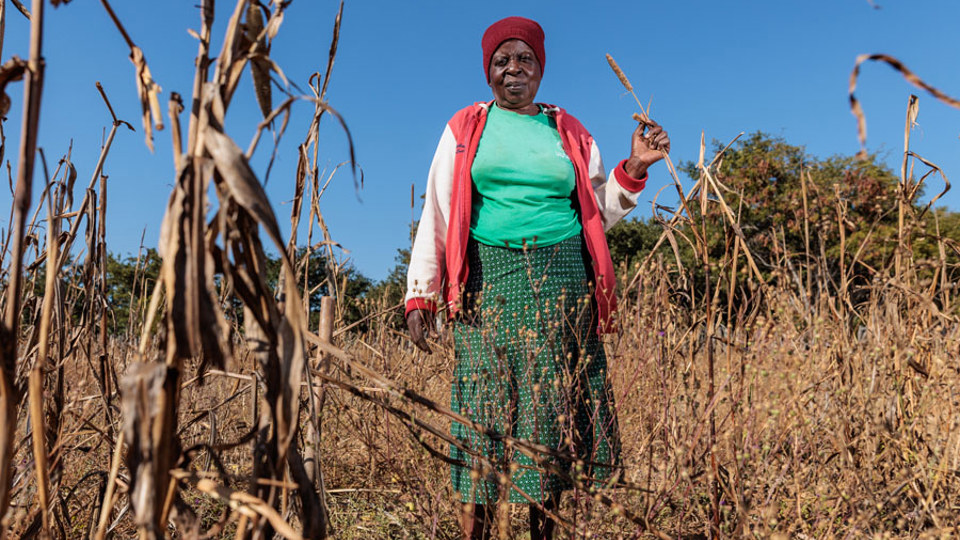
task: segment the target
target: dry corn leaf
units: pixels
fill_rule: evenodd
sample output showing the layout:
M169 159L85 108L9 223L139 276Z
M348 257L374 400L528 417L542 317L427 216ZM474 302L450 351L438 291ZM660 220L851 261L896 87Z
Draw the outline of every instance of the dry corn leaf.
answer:
M289 86L289 82L280 66L269 57L263 54L251 55L251 59L257 59L265 63L274 72L280 77L281 81L285 86Z
M897 71L911 84L929 93L938 100L952 107L960 109L960 100L951 97L925 82L905 66L896 58L882 54L864 55L857 57L849 82L849 99L852 113L857 119L858 137L861 147L858 158L863 159L867 156L866 147L866 119L859 101L855 96L855 92L861 64L867 61L879 61L884 62Z
M153 129L160 130L164 128L159 102L160 87L153 79L141 49L134 45L131 49L130 58L136 69L136 80L138 95L140 99L142 111L142 120L145 132L146 143L151 152L154 150L153 139Z
M260 37L264 29L264 23L261 8L257 2L250 2L247 9L246 20L243 26L243 33L248 43L253 44L252 49L253 53L250 57L252 78L257 101L264 118L268 117L272 110L271 80L270 76L271 64L269 57L270 48L265 35Z
M22 80L24 74L27 68L27 62L15 56L0 66L0 116L5 116L9 111L12 102L6 92L6 85L11 82Z
M362 169L360 171L359 184L357 178L357 165L355 155L355 150L350 131L343 117L331 106L326 101L313 99L316 106L320 110L331 113L337 120L347 136L351 170L354 180L354 185L355 189L362 189L364 184L364 175Z
M153 130L162 130L164 126L159 101L160 86L154 81L142 51L134 42L123 26L107 0L100 0L103 6L130 49L130 59L136 69L136 76L135 80L142 110L142 119L144 127L146 143L151 152L154 150L153 141Z
M299 396L304 366L305 350L303 337L298 327L303 318L292 316L282 317L277 333L279 357L280 361L282 398L277 405L277 435L279 455L285 459L297 431L300 401ZM296 297L288 297L287 312L299 314L303 304ZM296 291L296 282L289 277L285 289Z
M275 38L283 21L284 17L284 11L280 11L271 16L267 25L267 37L271 40Z
M263 516L275 528L277 533L289 540L302 540L303 537L292 528L275 509L261 499L249 493L238 491L216 483L209 479L201 479L195 484L198 490L225 501L231 508L240 512L249 517Z
M153 439L153 428L160 410L159 403L167 373L167 366L162 363L138 363L133 365L121 381L121 396L123 436L127 448L126 463L130 476L129 498L137 524L143 526L149 526L154 523L157 495L161 490L156 485L156 450Z
M284 316L275 328L281 372L282 396L281 403L273 404L277 409L277 435L280 457L285 456L296 432L296 420L299 408L298 394L302 375L304 358L303 333L305 317L297 288L294 270L286 251L276 219L263 188L241 150L230 138L209 124L204 131L203 139L226 189L232 199L262 226L281 254L284 277Z
M292 258L295 254L297 239L297 231L299 226L302 210L303 195L307 176L309 168L309 159L306 145L302 144L298 147L298 162L295 177L295 185L294 196L291 207L291 232L287 247L288 254Z
M321 90L317 96L319 100L324 100L325 98L337 51L344 4L343 0L341 0L336 18L335 19L331 43L328 54L328 62L323 80L323 85Z
M246 63L249 46L245 36L243 19L246 12L244 9L248 4L247 0L238 0L233 12L228 22L220 54L217 58L216 70L214 80L224 106L229 106ZM216 116L217 120L222 124L223 116Z
M165 312L168 331L168 357L191 357L199 328L192 326L198 323L192 289L197 285L186 276L189 245L186 231L189 227L188 194L181 186L193 179L193 167L187 166L182 170L175 188L171 196L162 226L162 234L158 250L163 256L160 278L164 284L167 308Z
M172 340L168 346L168 360L201 356L200 373L212 365L221 368L233 356L229 338L230 329L213 294L216 289L214 282L214 262L204 244L204 235L198 231L205 225L202 211L205 198L203 189L194 183L210 173L198 169L193 161L188 159L183 167L163 221L161 241L158 249L163 255L161 275L167 295L167 327Z
M939 173L945 184L944 189L930 200L919 213L918 217L922 217L932 206L938 200L950 190L951 185L947 177L944 172L940 167L917 154L911 151L906 154L917 159L930 168L930 171L923 176L913 187L909 196L911 200L923 184L925 179L934 172Z
M239 147L227 136L209 124L204 131L203 140L231 195L239 206L248 211L264 228L271 240L282 250L284 246L279 227L266 193Z

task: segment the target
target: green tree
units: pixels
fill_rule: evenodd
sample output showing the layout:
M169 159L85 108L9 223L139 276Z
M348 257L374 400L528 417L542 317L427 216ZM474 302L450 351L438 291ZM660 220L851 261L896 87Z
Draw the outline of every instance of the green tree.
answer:
M142 323L142 316L159 275L162 262L159 255L155 249L149 248L143 252L138 265L138 258L134 256L121 257L113 253L108 253L106 261L106 278L104 292L107 304L112 315L109 326L110 332L116 334L126 332L131 323ZM131 308L138 316L131 321Z
M365 276L351 264L338 268L335 272L329 269L326 255L318 251L312 251L307 261L305 248L299 248L294 262L297 266L298 286L301 291L309 288L309 304L310 327L316 329L320 315L322 297L332 295L330 279L335 278L338 282L334 290L339 290L343 321L344 326L352 324L364 316L362 307L363 299L374 284L372 280ZM276 286L281 266L280 257L267 255L267 285L273 290Z
M741 139L726 151L713 173L726 203L736 216L747 244L759 269L767 279L779 271L779 276L797 283L800 273L813 272L812 293L835 292L844 278L854 287L868 284L889 268L898 240L898 176L873 155L862 161L846 156L835 156L823 159L808 154L803 147L790 144L781 138L758 132ZM733 233L720 211L716 196L711 191L706 226L701 230L699 200L694 196L689 204L695 220L678 223L678 233L693 239L692 227L703 233L709 260L716 263L732 250ZM924 215L923 219L910 219L909 238L914 260L924 261L939 257L934 218L939 219L941 235L954 243L959 239L960 220L956 213L941 209ZM627 221L613 228L607 236L615 263L633 264L639 257L645 257L663 229L653 221ZM679 239L682 262L694 273L692 284L701 285L701 263L691 247ZM678 168L695 181L701 173L694 163L686 162ZM917 217L922 209L914 206L908 209ZM714 143L715 152L723 149L719 143ZM860 298L867 289L860 287Z
M634 219L622 220L607 232L607 239L612 259L617 267L625 264L627 268L631 268L645 257L655 245L661 235L663 228L651 217L646 220Z

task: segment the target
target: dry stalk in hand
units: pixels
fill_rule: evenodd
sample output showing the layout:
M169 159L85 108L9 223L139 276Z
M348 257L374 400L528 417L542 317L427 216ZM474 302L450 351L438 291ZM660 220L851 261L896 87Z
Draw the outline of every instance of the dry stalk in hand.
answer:
M647 109L644 108L636 95L632 84L629 80L626 75L610 54L606 54L606 58L611 68L621 83L629 93L633 96L639 107L643 116L644 117L648 117ZM643 118L638 116L636 113L633 118L640 122L644 122Z
M635 114L633 118L645 126L647 125L649 106L645 109L634 92L633 87L626 75L615 61L611 55L607 54L606 57L612 69L626 89L631 93L641 110L642 115L639 117ZM687 201L684 195L683 189L671 159L666 151L661 150L662 155L678 193L681 204L688 216L692 215L687 205Z

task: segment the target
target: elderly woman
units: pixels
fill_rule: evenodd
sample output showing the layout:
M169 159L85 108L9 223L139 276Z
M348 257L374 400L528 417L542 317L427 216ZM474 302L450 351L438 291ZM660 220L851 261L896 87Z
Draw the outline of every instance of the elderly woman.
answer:
M483 433L455 421L451 431L458 442L451 446L451 478L463 504L464 538L485 538L494 502L530 503L531 538L551 538L554 524L545 511L555 509L560 492L571 487L568 477L598 486L617 480L619 436L606 376L606 358L598 334L610 330L616 301L614 269L604 233L632 209L647 180L647 170L671 148L667 132L646 117L632 135L631 154L606 176L595 141L579 122L560 107L534 102L545 66L544 33L536 21L512 16L492 24L482 37L483 66L494 100L466 107L455 114L443 132L429 172L425 202L409 265L406 318L412 342L429 354L428 336L435 336L435 313L439 305L445 305L453 326L456 362L451 399L452 409L483 428ZM550 451L530 451L536 444Z

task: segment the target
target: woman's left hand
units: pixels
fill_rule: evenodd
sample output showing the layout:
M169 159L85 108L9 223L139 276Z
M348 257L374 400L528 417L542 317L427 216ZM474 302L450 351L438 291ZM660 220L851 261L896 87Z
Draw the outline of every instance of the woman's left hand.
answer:
M644 115L640 115L640 123L632 135L631 154L624 167L627 174L634 178L640 178L646 173L647 168L663 158L670 150L670 140L666 131L658 124Z

